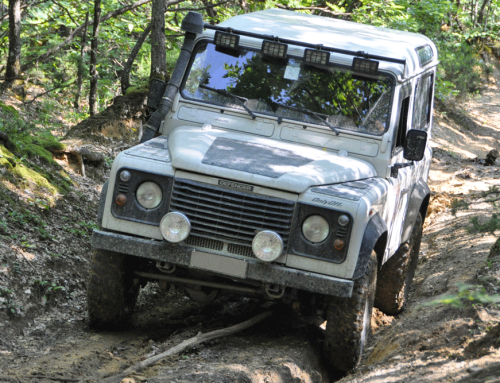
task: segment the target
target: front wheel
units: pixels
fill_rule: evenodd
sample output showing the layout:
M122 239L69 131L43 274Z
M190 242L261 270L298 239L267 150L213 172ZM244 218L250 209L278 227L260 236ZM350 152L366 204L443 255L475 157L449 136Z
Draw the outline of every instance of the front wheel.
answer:
M118 253L96 249L93 251L87 295L87 305L90 322L91 327L107 330L116 330L124 328L129 322L139 293L139 284L134 282L133 273L134 269L133 264L133 257Z
M402 312L407 302L409 293L417 266L422 235L423 221L421 214L418 214L410 239L408 248L401 248L383 265L380 271L377 286L377 291L375 299L375 307L379 308L383 313L390 315L395 315Z
M371 318L376 286L377 274L377 260L376 253L372 252L370 259L366 266L364 275L354 282L353 293L350 298L331 298L327 308L327 320L325 338L324 353L327 360L333 367L345 371L349 371L355 368L361 357L366 342L369 336L371 329Z

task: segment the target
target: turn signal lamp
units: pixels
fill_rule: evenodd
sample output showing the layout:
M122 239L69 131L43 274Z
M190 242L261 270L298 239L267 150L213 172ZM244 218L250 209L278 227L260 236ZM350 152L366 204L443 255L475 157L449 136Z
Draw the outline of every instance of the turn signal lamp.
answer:
M376 74L378 71L379 62L377 61L366 59L358 58L354 58L353 61L352 67L353 71L358 72L370 74Z
M341 251L344 247L345 244L344 241L340 240L341 239L336 239L334 242L334 247L337 251Z
M310 64L327 65L329 61L330 57L330 53L325 51L308 49L305 49L304 58L305 62Z
M216 32L214 41L217 46L234 49L238 48L239 40L239 36L231 33Z
M262 46L262 53L267 56L279 58L286 58L287 50L287 44L285 44L277 42L273 42L268 40L264 40Z
M125 204L127 201L127 197L123 194L118 194L116 197L116 203L121 206Z

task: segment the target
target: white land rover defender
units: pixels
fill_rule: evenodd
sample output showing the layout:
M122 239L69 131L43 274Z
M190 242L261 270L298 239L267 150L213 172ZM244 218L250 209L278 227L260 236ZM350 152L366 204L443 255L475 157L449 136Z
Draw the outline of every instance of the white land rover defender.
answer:
M130 318L139 290L149 279L180 286L195 300L208 303L220 290L280 300L323 313L326 324L324 351L328 361L339 369L350 370L357 365L369 331L373 304L385 313L396 314L404 308L417 263L423 222L429 202L428 173L432 153L427 143L431 128L437 52L433 42L421 35L275 9L234 17L216 26L204 24L201 15L191 11L181 23L186 37L170 81L159 93L151 89L148 104L154 108L143 135L142 143L121 153L114 161L109 179L103 187L98 219L101 228L93 232L92 245L94 250L88 292L88 308L91 325L102 328L120 328Z

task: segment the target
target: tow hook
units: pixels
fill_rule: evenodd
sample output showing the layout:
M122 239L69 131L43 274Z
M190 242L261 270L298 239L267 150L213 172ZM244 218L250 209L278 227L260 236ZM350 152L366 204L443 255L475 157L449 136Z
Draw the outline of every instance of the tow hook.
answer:
M266 284L265 287L265 291L268 297L272 299L277 299L282 298L285 292L285 286L278 285L274 284Z

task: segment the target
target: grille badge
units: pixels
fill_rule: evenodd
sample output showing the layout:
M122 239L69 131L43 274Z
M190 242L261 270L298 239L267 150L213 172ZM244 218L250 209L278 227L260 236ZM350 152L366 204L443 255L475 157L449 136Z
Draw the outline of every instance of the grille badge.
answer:
M223 180L219 179L218 181L218 185L235 189L249 191L253 191L254 189L254 187L253 186L241 183L239 183L231 181Z

